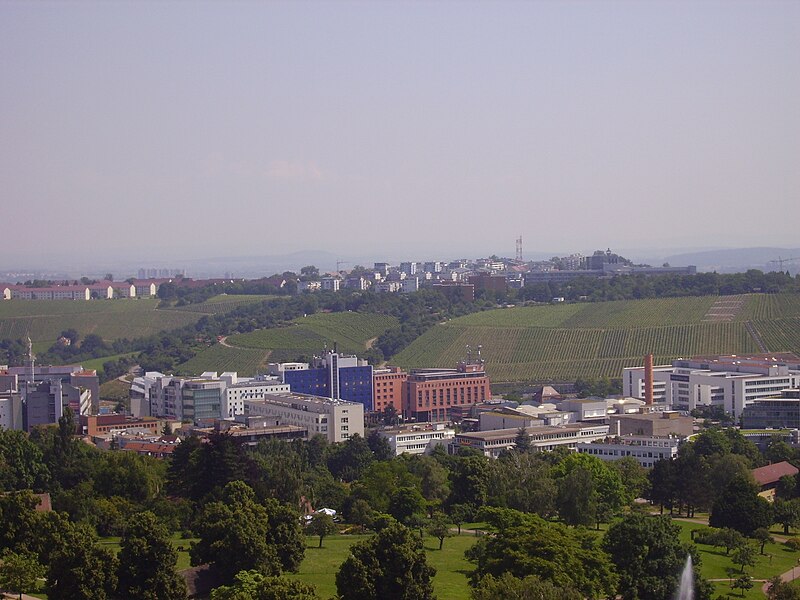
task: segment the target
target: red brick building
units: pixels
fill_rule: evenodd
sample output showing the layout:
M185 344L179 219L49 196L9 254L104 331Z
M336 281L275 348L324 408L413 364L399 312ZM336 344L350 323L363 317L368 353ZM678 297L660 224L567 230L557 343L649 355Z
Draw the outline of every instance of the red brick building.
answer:
M374 411L378 412L383 410L389 406L393 406L399 416L403 411L403 388L408 376L407 372L403 371L398 367L389 367L384 369L373 369L373 397Z
M483 361L473 362L460 362L456 369L425 369L413 370L408 374L403 395L403 417L412 418L418 421L450 421L451 408L471 405L491 399L490 382L485 372Z
M485 273L469 276L469 283L473 285L475 291L482 290L487 290L499 293L505 293L509 289L505 275L493 275Z

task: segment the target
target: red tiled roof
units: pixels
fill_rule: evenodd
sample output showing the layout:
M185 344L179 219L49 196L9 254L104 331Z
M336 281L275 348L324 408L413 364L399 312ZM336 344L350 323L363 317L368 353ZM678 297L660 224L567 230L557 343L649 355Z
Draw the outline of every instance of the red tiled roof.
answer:
M760 486L763 486L778 482L781 477L786 476L790 476L798 474L799 470L788 462L784 461L761 467L752 470L753 477Z

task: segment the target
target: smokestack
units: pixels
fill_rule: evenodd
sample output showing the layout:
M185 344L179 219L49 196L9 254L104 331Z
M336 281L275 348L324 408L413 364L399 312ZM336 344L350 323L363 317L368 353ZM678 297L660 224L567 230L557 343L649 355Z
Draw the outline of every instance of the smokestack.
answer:
M645 359L644 371L645 401L645 405L652 405L654 400L653 381L653 354L646 354Z

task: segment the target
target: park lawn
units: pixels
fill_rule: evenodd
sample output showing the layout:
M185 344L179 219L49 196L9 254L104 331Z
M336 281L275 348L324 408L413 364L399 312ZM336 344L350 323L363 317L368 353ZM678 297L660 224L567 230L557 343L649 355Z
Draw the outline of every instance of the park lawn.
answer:
M764 550L765 555L757 554L757 564L753 567L748 567L745 571L756 580L767 580L774 576L788 571L797 566L797 562L800 557L800 553L790 550L780 543L767 543ZM703 577L710 580L717 579L724 579L725 581L713 581L717 594L733 594L737 597L741 598L739 591L730 589L726 568L733 567L739 571L740 567L732 562L731 556L726 556L724 548L716 548L702 544L696 544L701 560L700 570ZM681 527L681 540L691 542L691 531L695 529L701 529L705 526L690 522L675 520L675 524ZM744 597L753 599L764 598L761 588L762 582L754 581L754 586Z
M439 543L437 538L425 537L424 542L429 564L438 570L434 580L434 590L438 600L459 600L469 596L468 573L473 567L464 557L464 551L475 543L476 537L466 534L445 539L442 551L438 551ZM350 545L368 539L371 535L337 535L324 538L323 547L318 549L319 537L308 536L305 557L298 574L288 574L289 576L314 585L320 598L334 597L337 593L335 581L336 574L340 566L348 556Z

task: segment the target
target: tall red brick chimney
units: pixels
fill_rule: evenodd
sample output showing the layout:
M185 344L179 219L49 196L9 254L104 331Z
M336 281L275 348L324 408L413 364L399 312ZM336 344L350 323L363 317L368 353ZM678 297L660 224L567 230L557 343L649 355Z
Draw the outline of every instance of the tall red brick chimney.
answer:
M645 405L652 405L654 400L653 381L653 354L648 354L645 356L644 373L644 385Z

